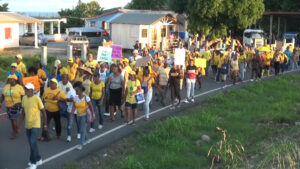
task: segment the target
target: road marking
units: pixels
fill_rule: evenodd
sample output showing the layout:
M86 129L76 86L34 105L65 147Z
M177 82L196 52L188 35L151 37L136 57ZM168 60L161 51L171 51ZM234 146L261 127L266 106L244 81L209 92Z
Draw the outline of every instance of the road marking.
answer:
M122 128L127 127L127 124L123 124L121 125L103 133L94 137L88 140L91 142L95 141L113 132ZM43 159L43 164L47 163L59 157L76 149L77 145L75 146L74 146L61 152L54 155L44 160ZM219 90L224 89L223 87L216 88L199 94L195 95L195 97L199 97L205 95ZM153 115L170 107L171 107L171 103L170 105L166 106L149 113L149 115ZM140 119L144 118L144 115L143 115L139 117L135 120L137 121L142 120ZM284 72L284 74L292 72L300 71L299 70L295 70L293 71L288 71ZM231 83L230 85L227 85L224 87L227 88L234 86ZM256 81L245 80L244 83L250 82L251 83ZM267 78L267 77L262 77L262 79ZM272 76L274 76L275 75L271 75L268 77ZM240 84L240 81L239 83L236 84Z

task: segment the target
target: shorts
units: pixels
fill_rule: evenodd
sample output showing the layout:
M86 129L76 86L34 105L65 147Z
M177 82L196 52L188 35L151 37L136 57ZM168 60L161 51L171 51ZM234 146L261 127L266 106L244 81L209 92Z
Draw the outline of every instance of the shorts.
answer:
M17 120L18 116L19 118L20 112L16 113L17 114L12 114L11 112L11 108L6 108L8 117L10 120Z
M138 104L134 103L136 104L131 104L127 102L126 101L125 106L126 108L137 109Z
M122 92L122 88L118 88L120 89L109 89L110 94L109 97L109 105L112 106L121 106Z
M221 76L221 80L226 81L227 77L227 74L222 74Z

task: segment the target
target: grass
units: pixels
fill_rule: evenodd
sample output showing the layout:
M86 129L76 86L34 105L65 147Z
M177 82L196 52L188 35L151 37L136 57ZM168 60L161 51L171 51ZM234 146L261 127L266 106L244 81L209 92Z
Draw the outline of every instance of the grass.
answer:
M289 137L290 133L299 132L298 128L292 127L296 121L300 119L300 109L295 109L300 101L300 89L299 85L300 79L300 74L293 74L265 81L253 83L241 89L231 91L209 98L206 102L201 105L202 110L198 107L187 109L185 115L178 117L172 117L163 122L156 122L145 128L138 131L134 141L124 150L120 154L108 159L99 158L103 164L100 166L94 166L95 169L112 169L116 168L121 169L181 169L210 168L213 163L213 168L270 168L274 167L281 168L299 168L299 141L291 140L283 142L283 138ZM210 141L197 146L195 142L200 139L203 134L210 136ZM251 160L251 156L256 157ZM216 161L216 157L221 158Z
M0 81L4 82L6 79L6 73L11 70L10 66L11 64L16 62L14 56L10 55L7 53L0 53ZM32 55L30 56L23 56L23 58L22 62L26 65L27 69L31 66L33 66L36 61L40 61L41 55ZM59 57L53 56L48 56L47 62L47 66L43 66L47 69L48 76L54 66L54 64L55 60ZM62 61L62 65L65 66L67 65L67 59L59 59Z

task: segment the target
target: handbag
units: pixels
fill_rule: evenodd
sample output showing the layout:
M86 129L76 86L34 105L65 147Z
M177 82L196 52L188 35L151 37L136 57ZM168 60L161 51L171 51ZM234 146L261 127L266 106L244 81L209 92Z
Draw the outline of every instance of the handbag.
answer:
M143 77L143 81L142 85L141 85L145 95L146 93L147 95L148 90L148 86L149 82L150 81L152 77L151 77L146 81L144 81L144 75Z
M59 112L61 117L68 118L69 115L67 111L68 106L67 106L66 102L62 101L58 101ZM58 96L60 92L57 92L59 93L55 96Z
M145 101L144 95L143 92L144 94L143 89L142 91L135 94L136 102L138 104L144 103Z
M11 86L10 89L10 96L13 103L13 107L10 108L10 113L13 114L17 114L21 112L22 110L22 104L21 103L17 103L15 104L13 100L11 89Z
M93 116L91 111L88 107L87 109L86 112L86 121L89 123L93 122ZM85 95L85 101L87 105L86 97Z

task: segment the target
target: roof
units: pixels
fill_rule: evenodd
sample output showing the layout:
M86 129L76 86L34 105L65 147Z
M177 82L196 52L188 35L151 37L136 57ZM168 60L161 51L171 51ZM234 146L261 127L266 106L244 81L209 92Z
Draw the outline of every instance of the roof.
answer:
M115 9L117 10L114 10L104 13L103 14L92 17L87 17L81 19L86 20L101 18L109 15L110 15L118 13L124 13L128 10L119 9Z
M163 17L169 15L173 15L174 13L170 11L158 11L140 10L131 10L116 18L111 21L111 23L125 24L142 25L148 25L152 24Z
M35 18L27 16L12 12L0 12L0 23L40 23L44 21L40 20L39 20Z
M275 11L277 12L267 11L269 12L264 12L264 14L262 15L267 16L272 16L270 15L279 16L294 17L300 17L300 12L287 12Z
M96 32L105 31L103 29L94 27L70 27L72 28L68 28L66 29L70 32Z
M61 18L61 17L58 12L20 12L20 14L31 17L43 19L48 18L52 18L50 19L55 18Z

